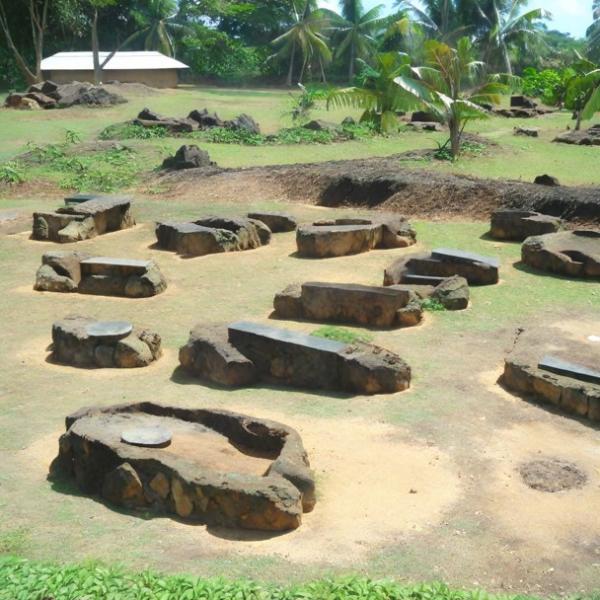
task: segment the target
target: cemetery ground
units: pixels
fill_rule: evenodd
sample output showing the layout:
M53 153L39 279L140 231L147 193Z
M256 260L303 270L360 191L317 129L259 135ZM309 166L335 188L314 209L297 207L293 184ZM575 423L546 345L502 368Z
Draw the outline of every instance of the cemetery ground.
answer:
M242 175L164 182L151 171L186 139L131 140L140 168L126 191L135 194L136 227L77 243L76 249L100 255L155 259L170 283L165 293L141 300L34 292L32 286L42 253L58 246L29 239L30 221L7 222L0 237L0 309L3 337L0 353L0 553L68 563L96 560L129 568L286 583L333 575L356 574L410 581L442 580L454 586L481 587L493 592L545 595L591 593L600 582L600 522L596 517L600 493L599 446L595 426L522 400L496 384L519 328L533 324L553 327L558 332L600 334L598 283L537 274L519 264L520 244L494 242L485 236L490 224L469 214L425 220L410 215L419 235L417 246L324 260L301 259L295 255L294 233L277 234L269 245L256 250L186 259L154 248L153 222L160 219L190 219L207 214L238 215L254 210L282 210L294 214L301 222L367 212L353 208L329 209L282 197L277 189ZM118 510L81 494L74 485L45 480L66 415L86 405L144 401L166 402L180 406L220 408L278 420L298 430L304 442L317 480L317 506L296 531L276 535L191 525L166 517ZM311 333L320 327L311 322L270 320L274 294L293 282L312 280L382 284L384 267L405 254L435 247L459 248L501 258L500 285L472 288L472 305L464 312L429 311L422 326L389 331L345 327L402 356L413 368L413 382L408 392L370 397L286 389L263 384L233 391L202 383L181 372L176 355L194 324L251 320ZM132 95L128 104L104 110L80 109L28 113L0 111L1 159L8 160L23 152L28 139L39 145L62 142L66 128L78 132L89 149L104 126L131 118L145 105L165 114L182 116L203 105L227 118L243 110L256 118L268 133L280 127L287 100L284 92L185 89L148 96ZM542 127L541 139L514 138L512 129L520 120L495 118L472 128L497 144L456 164L434 161L402 161L398 167L444 170L480 176L530 180L545 170L570 185L597 184L597 150L549 143L570 121L563 113L526 121ZM52 322L77 313L104 319L124 319L156 329L163 338L164 357L146 369L88 370L53 364L47 360ZM256 146L200 144L222 168L390 155L434 146L445 135L407 132L391 138L372 138L328 145ZM0 187L0 208L26 214L55 207L61 200L60 174L40 165L30 167L24 184ZM550 457L573 462L588 476L585 486L549 495L527 487L517 471L523 462ZM320 115L338 122L348 113Z

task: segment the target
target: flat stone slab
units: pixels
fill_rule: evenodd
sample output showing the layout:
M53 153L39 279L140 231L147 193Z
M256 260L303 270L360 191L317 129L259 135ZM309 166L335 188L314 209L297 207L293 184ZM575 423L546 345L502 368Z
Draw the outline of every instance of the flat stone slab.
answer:
M57 208L55 212L39 213L33 213L32 239L52 241L62 243L70 243L92 238L99 235L128 228L135 225L135 220L130 210L132 201L130 198L90 195L83 194L65 198L65 206Z
M407 389L410 385L411 373L410 367L396 354L372 345L362 343L348 344L261 324L242 321L221 327L221 331L226 332L226 342L223 334L211 333L210 337L202 333L203 324L193 329L188 342L180 351L180 362L183 368L194 376L228 386L240 385L240 376L248 383L259 380L302 388L335 390L363 394L393 393Z
M478 264L485 264L495 268L500 268L500 261L496 258L477 254L455 249L440 248L438 249L434 249L431 254L433 258L439 259L443 261L449 261L463 263L471 265Z
M343 218L332 221L322 221L311 224L300 225L297 230L296 241L299 256L319 258L342 256L365 252L377 248L393 248L406 247L416 243L416 233L408 221L403 217L396 215L383 215L371 218Z
M34 289L41 291L66 292L77 292L87 294L128 297L133 298L151 297L165 290L168 285L157 265L152 261L106 257L94 257L76 252L52 252L43 254L42 265L37 271Z
M130 322L122 321L96 321L86 326L86 333L91 337L100 339L104 338L113 339L117 339L128 336L133 330L133 326Z
M84 316L72 315L52 324L52 357L56 362L84 368L133 368L144 367L159 359L162 354L160 335L146 329L133 327L130 323L98 321Z
M571 378L591 383L600 384L600 371L596 370L564 360L554 356L546 355L541 360L538 365L540 369Z
M517 241L524 241L527 237L557 232L562 227L562 219L532 211L511 209L503 209L492 212L490 234L495 239Z
M156 223L155 232L158 247L173 251L183 256L191 257L224 252L249 250L258 248L269 243L271 236L271 231L267 225L261 221L247 218L205 217L189 222L182 222L168 221Z
M248 218L261 221L266 224L273 233L290 232L296 230L298 223L295 217L287 213L275 212L252 212L247 215Z
M387 267L384 272L384 285L393 285L407 283L440 285L445 278L456 276L466 279L469 285L489 285L498 283L500 262L495 258L452 249L437 249L430 253L420 253L403 256Z
M267 531L287 531L300 527L303 513L311 511L316 503L315 482L301 438L295 430L280 423L222 410L192 409L144 402L106 407L87 408L66 417L66 434L61 435L58 455L51 465L50 477L72 477L84 494L101 497L110 504L147 513L168 514L186 522Z
M153 426L139 427L126 430L121 434L121 440L125 443L130 445L151 448L163 448L170 445L172 438L172 433L164 427L157 425Z
M292 285L275 296L274 302L275 314L282 318L300 318L322 322L337 322L354 323L378 327L410 326L418 324L422 317L421 305L416 295L410 291L384 287L322 282L307 282L300 285Z
M550 405L562 412L595 421L600 421L600 372L596 369L600 362L600 345L589 339L589 331L597 330L600 322L588 320L570 324L562 323L555 326L537 327L527 327L518 335L513 349L506 357L502 383L510 390L527 397L531 397L540 403Z
M600 278L600 231L590 230L576 230L531 237L525 240L521 248L522 261L533 268L557 274L582 278Z

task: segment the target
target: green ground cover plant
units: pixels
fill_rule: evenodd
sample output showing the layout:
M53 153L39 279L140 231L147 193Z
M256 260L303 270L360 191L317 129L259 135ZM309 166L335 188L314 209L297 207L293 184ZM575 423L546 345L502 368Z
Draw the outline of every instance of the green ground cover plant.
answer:
M348 344L359 342L367 343L373 340L374 337L365 332L356 332L345 328L334 326L323 326L312 332L312 335L344 343L350 343Z
M464 590L452 589L442 583L407 585L387 580L374 580L363 577L352 577L320 580L291 586L283 586L264 584L249 580L231 581L222 578L204 579L187 576L167 576L150 570L134 574L117 567L94 563L63 566L8 557L0 560L0 600L131 600L528 600L526 596L488 594L480 590Z

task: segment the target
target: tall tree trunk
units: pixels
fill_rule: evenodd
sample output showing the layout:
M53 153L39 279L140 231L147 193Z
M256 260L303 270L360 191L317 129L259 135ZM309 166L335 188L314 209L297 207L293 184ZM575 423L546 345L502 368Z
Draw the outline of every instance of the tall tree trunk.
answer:
M321 75L322 81L325 85L327 82L325 71L323 63L322 58L319 58L319 62Z
M94 9L92 24L91 38L92 46L93 59L94 81L97 86L102 82L102 69L100 64L98 32L98 10Z
M506 43L502 42L502 46L501 47L503 59L505 67L505 72L510 75L512 76L513 72L510 57Z
M299 79L299 83L302 83L303 81L304 76L307 64L307 60L306 57L303 61L302 67Z
M294 40L292 43L292 47L290 59L290 63L286 83L289 88L292 86L293 74L295 58L296 48L296 43Z
M348 75L350 84L351 83L354 77L354 73L355 53L355 49L354 42L352 42L350 48L350 59Z
M576 113L576 123L575 130L578 131L581 129L582 117L582 110L577 110Z
M451 118L448 123L450 132L450 136L451 152L453 159L457 159L460 155L461 149L461 133L460 126L459 122L455 119Z
M0 0L0 30L3 32L6 39L7 45L14 57L16 64L27 84L30 85L37 82L38 78L34 72L29 67L25 59L16 47L9 28L5 10L3 0Z

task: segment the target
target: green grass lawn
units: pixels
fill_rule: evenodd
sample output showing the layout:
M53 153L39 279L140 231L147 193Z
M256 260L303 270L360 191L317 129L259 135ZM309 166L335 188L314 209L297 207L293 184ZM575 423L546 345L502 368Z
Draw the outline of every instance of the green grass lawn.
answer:
M144 105L169 116L186 116L192 109L206 107L226 119L242 112L252 115L261 125L263 133L270 134L291 125L289 114L289 92L284 90L257 90L184 87L178 90L158 91L146 96L130 95L128 104L102 109L76 107L64 110L29 112L0 110L0 160L10 160L24 151L28 142L40 145L62 141L67 130L77 131L84 142L93 142L106 126L134 118ZM481 135L499 145L490 148L483 154L464 158L456 164L437 161L403 161L402 166L427 169L435 169L484 177L530 180L540 173L551 173L568 185L593 185L598 183L597 164L599 147L578 147L550 143L553 138L571 124L570 114L563 112L533 119L509 119L498 117L471 123L466 131ZM420 133L409 131L390 137L380 137L325 145L255 146L203 143L218 164L225 167L236 167L385 156L417 149L434 148L445 139L443 133ZM149 167L158 167L162 159L184 143L199 143L183 137L154 140L126 142L140 153L142 162ZM327 110L323 106L312 112L312 117L338 122L348 115L358 118L361 112L354 110ZM541 136L538 140L513 136L513 127L520 125L534 126L541 128Z

